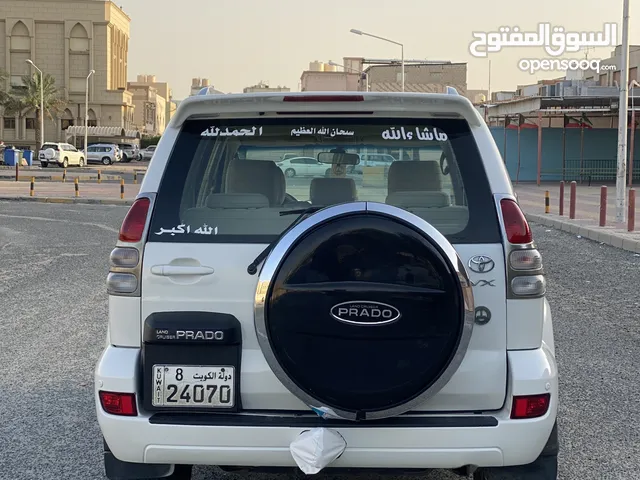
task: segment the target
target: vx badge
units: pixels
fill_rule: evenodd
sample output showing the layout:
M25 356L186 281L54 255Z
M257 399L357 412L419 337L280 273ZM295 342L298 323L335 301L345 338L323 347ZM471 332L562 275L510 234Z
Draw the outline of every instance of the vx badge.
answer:
M495 263L490 257L482 255L478 255L471 257L468 263L468 267L475 273L487 273L493 270L495 266Z

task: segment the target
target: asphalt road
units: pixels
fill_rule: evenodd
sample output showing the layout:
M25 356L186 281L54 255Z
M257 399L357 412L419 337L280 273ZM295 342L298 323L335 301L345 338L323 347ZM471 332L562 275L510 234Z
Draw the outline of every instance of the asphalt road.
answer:
M92 389L93 368L104 341L107 300L105 290L106 262L126 208L105 206L32 204L7 202L0 204L0 364L0 480L103 480L100 434L95 417ZM640 415L637 404L640 393L637 359L640 355L639 315L640 256L563 233L533 226L548 271L549 297L554 315L561 380L560 433L562 445L560 478L573 480L640 479ZM233 479L237 477L219 474L214 468L196 468L194 479ZM436 471L428 478L439 480L460 478ZM266 480L271 476L254 476Z

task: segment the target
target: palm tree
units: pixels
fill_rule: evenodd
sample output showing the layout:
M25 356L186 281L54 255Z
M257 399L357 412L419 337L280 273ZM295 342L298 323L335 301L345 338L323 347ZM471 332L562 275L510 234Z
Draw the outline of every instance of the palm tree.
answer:
M43 133L40 128L41 102L40 73L32 75L24 75L22 78L22 86L13 88L6 96L3 103L7 112L17 114L22 117L31 111L35 111L36 117L35 128L36 142L38 146L43 143L41 137ZM43 93L44 107L46 113L49 118L53 118L53 114L58 112L66 105L66 101L60 96L60 91L55 84L55 78L49 74L44 74L43 79L43 85L44 89Z

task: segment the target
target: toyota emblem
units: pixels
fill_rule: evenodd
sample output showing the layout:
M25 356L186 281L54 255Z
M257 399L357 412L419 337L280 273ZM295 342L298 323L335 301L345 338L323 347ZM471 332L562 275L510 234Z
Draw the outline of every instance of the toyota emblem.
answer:
M495 262L489 257L484 255L476 255L471 258L468 263L468 267L475 273L487 273L493 270L495 266Z

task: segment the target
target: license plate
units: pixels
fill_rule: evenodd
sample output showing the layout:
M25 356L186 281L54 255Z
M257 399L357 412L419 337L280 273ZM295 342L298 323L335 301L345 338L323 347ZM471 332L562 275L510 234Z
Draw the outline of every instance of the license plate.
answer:
M153 372L153 396L152 405L156 407L183 407L206 408L232 408L235 404L235 370L233 366L192 366L170 365L154 365Z

